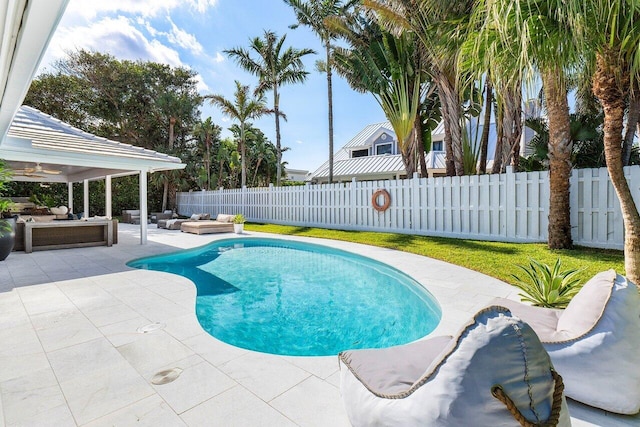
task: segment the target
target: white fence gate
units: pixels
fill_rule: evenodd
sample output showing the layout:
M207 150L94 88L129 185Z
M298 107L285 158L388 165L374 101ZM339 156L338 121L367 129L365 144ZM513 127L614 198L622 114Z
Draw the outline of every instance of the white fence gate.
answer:
M287 187L252 188L178 193L178 211L183 215L204 212L214 215L220 213L243 213L248 221L349 230L383 231L400 233L512 242L543 242L547 240L549 194L548 171L537 172L378 181L354 181L344 183ZM609 180L606 168L598 169L575 169L571 177L571 217L573 244L584 246L617 249L623 249L623 224L617 196ZM640 166L625 167L625 172L637 205L640 206ZM390 206L384 213L372 209L371 196L378 189L387 189L391 198Z

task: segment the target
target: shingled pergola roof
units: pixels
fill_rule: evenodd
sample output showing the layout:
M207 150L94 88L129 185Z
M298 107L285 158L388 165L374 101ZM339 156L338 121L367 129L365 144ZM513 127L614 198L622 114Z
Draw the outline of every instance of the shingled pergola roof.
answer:
M79 182L86 179L90 180L101 179L107 176L120 176L138 174L142 171L150 173L163 170L180 169L185 167L178 158L139 147L99 137L83 131L30 107L21 106L16 114L10 126L6 139L0 147L0 158L3 158L11 169L18 171L34 167L38 162L44 170L52 169L61 170L60 174L33 173L26 176L18 172L14 174L14 180L19 181L54 182Z

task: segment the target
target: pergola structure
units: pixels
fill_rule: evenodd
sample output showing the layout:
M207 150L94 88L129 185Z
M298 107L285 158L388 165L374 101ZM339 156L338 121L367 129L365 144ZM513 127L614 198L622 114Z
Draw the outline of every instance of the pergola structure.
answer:
M89 181L106 179L105 205L107 218L112 216L111 201L111 178L129 175L139 175L139 187L140 211L141 243L146 243L147 221L147 178L150 173L169 170L182 169L186 166L179 158L138 147L98 137L71 126L31 107L21 106L18 111L0 148L0 156L14 172L12 179L16 181L51 183L67 183L69 195L68 202L70 210L74 210L73 203L73 182L84 182L84 201L83 212L87 215L89 211Z
M68 0L11 0L0 3L0 159L4 159L10 168L24 172L13 176L15 180L42 182L64 182L68 184L70 205L72 200L72 183L84 182L84 211L88 213L88 184L90 180L105 179L107 191L106 200L107 210L106 215L111 217L111 177L138 174L140 179L141 244L146 244L147 237L147 182L148 174L158 171L180 169L185 167L178 158L91 135L32 108L21 106L48 44L65 10Z

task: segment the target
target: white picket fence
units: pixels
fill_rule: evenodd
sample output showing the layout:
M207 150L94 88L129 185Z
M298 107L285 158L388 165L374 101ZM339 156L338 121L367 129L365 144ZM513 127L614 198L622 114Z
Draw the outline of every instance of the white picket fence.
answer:
M344 183L290 187L249 188L229 190L186 192L178 193L178 212L183 215L205 212L215 215L219 213L243 213L248 221L335 229L376 231L497 241L520 242L547 242L549 194L548 171L474 176L430 178L381 181L353 181ZM617 196L609 180L606 168L598 169L575 169L571 177L571 219L573 244L591 247L623 249L623 224ZM625 167L625 173L637 205L640 206L640 166ZM372 209L371 196L378 189L386 189L391 195L391 205L384 213Z

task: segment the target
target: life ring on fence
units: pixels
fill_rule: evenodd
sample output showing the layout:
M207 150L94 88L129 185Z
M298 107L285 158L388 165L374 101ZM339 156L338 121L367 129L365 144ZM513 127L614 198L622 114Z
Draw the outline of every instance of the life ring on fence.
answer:
M377 189L373 194L371 200L372 206L376 211L380 212L384 212L389 208L391 201L391 197L388 191L384 189ZM378 203L378 199L379 195L383 197L383 203L381 204Z

